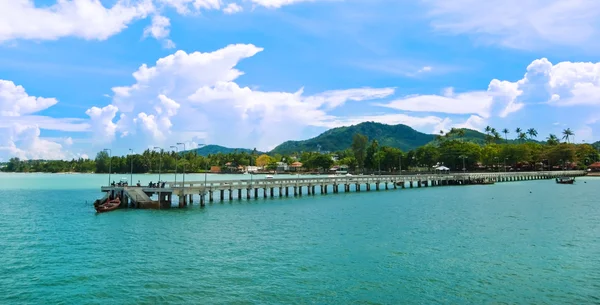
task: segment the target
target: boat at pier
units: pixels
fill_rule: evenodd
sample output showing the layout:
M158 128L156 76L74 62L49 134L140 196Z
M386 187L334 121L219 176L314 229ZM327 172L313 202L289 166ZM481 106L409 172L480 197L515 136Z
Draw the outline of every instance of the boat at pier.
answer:
M556 183L561 184L574 184L575 180L575 178L573 177L557 177L556 179Z
M100 213L112 211L118 209L121 203L120 199L118 197L116 198L111 200L107 199L104 204L95 205L95 210L96 208L97 213Z

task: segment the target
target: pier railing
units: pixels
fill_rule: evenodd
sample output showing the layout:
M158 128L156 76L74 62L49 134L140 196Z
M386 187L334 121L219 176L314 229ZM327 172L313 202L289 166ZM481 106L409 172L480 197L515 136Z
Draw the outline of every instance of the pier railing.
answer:
M541 171L537 172L505 172L483 173L458 173L436 174L394 175L374 175L338 176L332 177L324 176L308 177L290 176L269 178L251 179L213 180L204 181L166 182L167 187L176 191L186 189L239 189L290 186L301 186L330 184L370 184L383 183L387 182L392 183L402 181L421 181L454 180L483 179L504 180L504 178L521 178L525 179L536 176L541 178L548 177L571 176L581 176L585 175L586 171Z

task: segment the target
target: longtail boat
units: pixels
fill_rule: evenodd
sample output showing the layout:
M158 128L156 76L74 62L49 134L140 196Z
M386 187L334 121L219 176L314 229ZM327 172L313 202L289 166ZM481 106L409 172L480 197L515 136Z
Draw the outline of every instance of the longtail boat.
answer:
M574 184L575 180L575 178L571 177L560 177L556 178L556 183L561 184Z
M118 209L121 203L120 199L117 197L116 199L110 200L107 199L105 203L95 206L97 213L100 213L112 211Z

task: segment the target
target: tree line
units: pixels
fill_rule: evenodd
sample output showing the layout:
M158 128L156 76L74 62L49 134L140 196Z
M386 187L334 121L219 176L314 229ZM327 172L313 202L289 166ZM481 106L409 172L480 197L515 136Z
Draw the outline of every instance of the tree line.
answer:
M524 131L520 128L515 129L516 139L509 142L508 135L510 131L503 128L504 140L496 129L488 126L485 130L485 143L477 144L466 139L464 129L452 129L448 132L440 132L432 143L407 152L397 148L379 145L378 141L361 134L354 134L351 147L345 150L327 154L316 152L300 152L288 155L272 154L258 154L256 150L251 152L235 151L226 154L220 153L202 156L193 151L183 152L146 150L141 154L132 154L124 156L111 156L105 151L98 152L94 160L85 159L61 160L21 160L13 157L1 170L8 172L50 172L109 173L142 173L175 172L200 173L210 170L211 166L220 166L223 172L237 172L239 167L256 166L275 171L279 164L291 164L297 161L301 162L304 170L311 171L326 171L334 165L347 165L352 172L370 173L377 172L386 173L397 172L400 167L404 170L430 170L434 166L442 165L454 170L503 170L507 169L520 170L546 170L569 167L582 169L599 159L598 151L591 145L569 143L575 134L569 129L564 129L561 140L555 135L549 135L544 142L533 141L539 134L532 128Z

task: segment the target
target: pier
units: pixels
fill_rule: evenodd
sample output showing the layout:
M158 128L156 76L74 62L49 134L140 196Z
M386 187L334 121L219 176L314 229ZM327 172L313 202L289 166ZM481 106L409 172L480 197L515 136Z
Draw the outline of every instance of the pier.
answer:
M208 203L219 201L249 200L263 198L308 196L354 192L363 192L428 187L499 183L518 181L552 179L563 176L577 177L586 175L586 171L545 171L543 172L511 172L477 173L428 174L408 175L345 176L327 177L323 176L307 177L302 177L283 175L268 179L250 179L228 180L174 182L167 182L164 188L160 188L129 186L101 186L101 191L105 193L104 199L110 196L118 196L122 199L121 208L164 209L171 208L173 203L173 194L177 197L179 209L193 204L196 199L201 207ZM150 199L157 195L157 200Z

